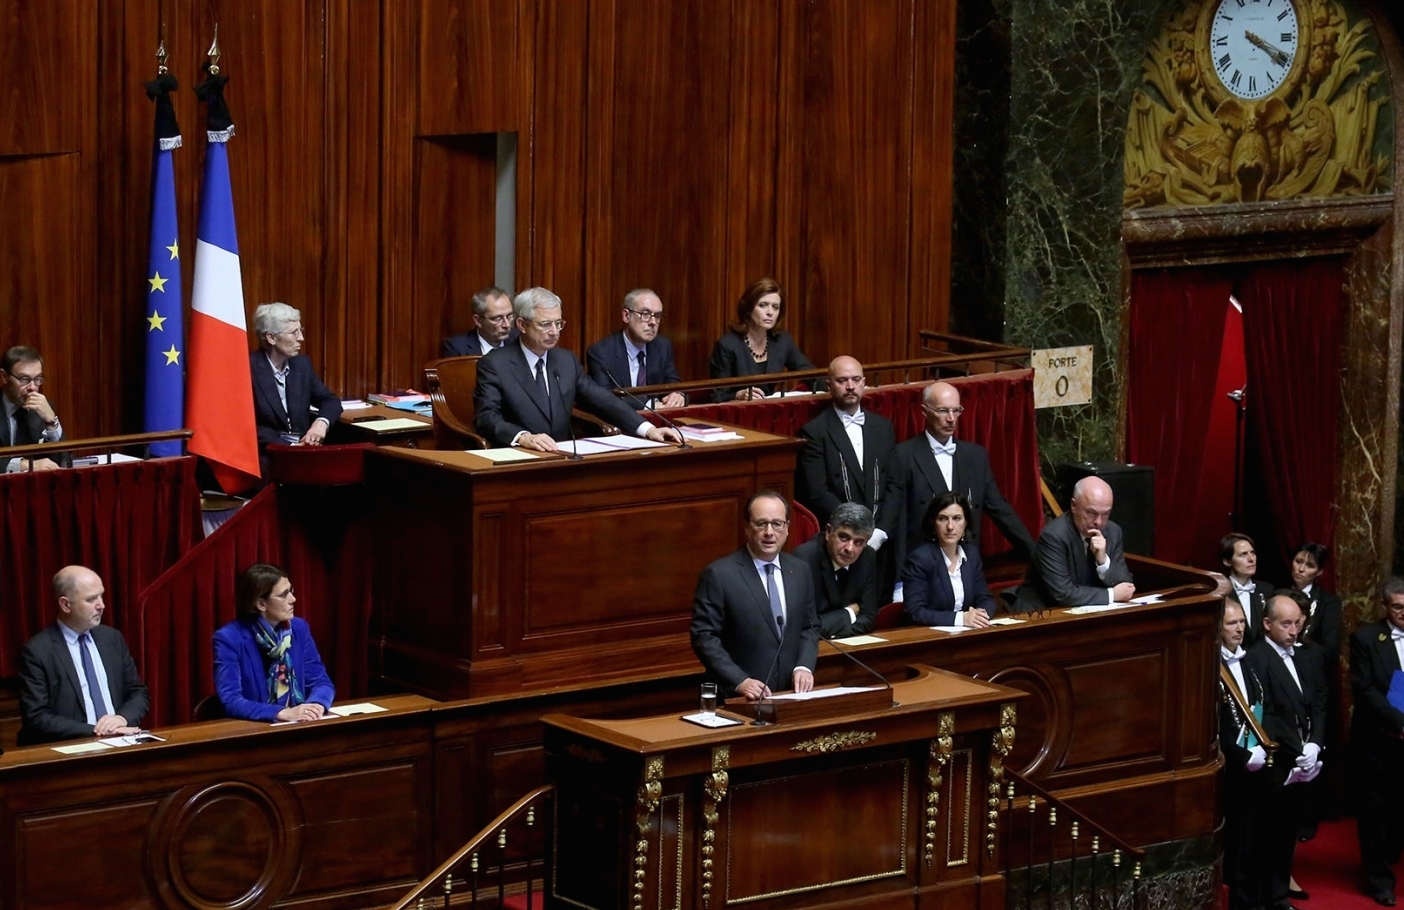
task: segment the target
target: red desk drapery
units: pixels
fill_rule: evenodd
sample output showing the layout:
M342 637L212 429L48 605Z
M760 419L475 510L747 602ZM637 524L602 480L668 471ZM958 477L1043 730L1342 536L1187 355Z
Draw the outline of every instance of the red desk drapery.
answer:
M132 621L140 592L195 544L200 534L199 490L195 478L195 458L179 457L49 472L0 475L0 515L8 542L0 559L0 678L17 675L19 652L25 641L55 621L57 607L51 586L52 574L67 564L82 564L96 571L105 583L107 611L103 621L123 631L135 656L141 654L141 632Z

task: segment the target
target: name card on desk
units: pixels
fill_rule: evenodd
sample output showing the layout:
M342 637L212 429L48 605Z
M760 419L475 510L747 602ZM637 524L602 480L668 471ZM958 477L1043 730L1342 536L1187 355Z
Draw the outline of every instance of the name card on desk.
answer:
M330 713L343 717L362 714L366 714L381 713L389 710L373 703L354 703L354 704L334 706L329 709Z

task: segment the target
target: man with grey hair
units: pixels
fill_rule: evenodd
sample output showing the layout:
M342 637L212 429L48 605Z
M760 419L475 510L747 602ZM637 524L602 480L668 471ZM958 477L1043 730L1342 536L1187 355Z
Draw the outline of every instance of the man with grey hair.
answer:
M1036 546L1024 583L1019 590L1016 609L1025 612L1056 606L1100 605L1129 602L1136 593L1132 577L1124 558L1122 528L1110 518L1114 499L1111 487L1101 478L1089 475L1075 484L1069 511L1045 526Z
M597 341L586 350L590 377L598 384L608 387L632 387L680 382L671 343L660 331L663 318L663 304L658 295L650 289L638 288L625 294L621 315L623 330ZM683 393L672 392L649 403L654 407L681 407L687 403Z
M471 307L474 330L446 338L442 343L440 355L445 357L484 355L517 339L518 333L514 326L512 303L508 294L500 288L493 286L478 291L471 297Z
M670 428L660 428L640 419L637 413L611 392L590 379L573 353L557 347L564 324L561 299L547 288L535 287L518 293L512 304L520 334L518 342L492 351L479 362L474 400L476 429L494 446L516 446L546 452L561 451L558 441L571 439L570 413L577 406L631 434L659 441L681 442L680 436Z
M867 544L874 531L874 519L870 510L860 503L840 503L830 515L823 535L817 535L795 549L795 555L810 567L815 594L816 608L823 636L828 639L868 633L874 628L879 607L877 555Z
M310 359L300 353L304 338L300 311L284 303L277 302L260 305L255 312L254 324L261 348L249 356L257 432L260 450L273 441L297 445L321 445L331 425L339 419L342 411L340 399L325 386L314 371Z

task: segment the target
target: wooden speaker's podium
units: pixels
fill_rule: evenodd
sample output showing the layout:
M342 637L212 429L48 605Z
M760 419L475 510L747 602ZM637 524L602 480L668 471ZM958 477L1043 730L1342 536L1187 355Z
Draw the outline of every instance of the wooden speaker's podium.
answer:
M959 907L1003 910L997 809L1004 761L1013 741L1018 690L918 665L890 689L869 689L869 706L802 720L787 713L783 700L772 724L752 726L753 705L734 712L738 725L712 730L681 720L693 705L667 715L621 720L544 717L548 774L556 788L545 891L547 906L647 910L717 910L734 905L771 909L839 903L846 907Z

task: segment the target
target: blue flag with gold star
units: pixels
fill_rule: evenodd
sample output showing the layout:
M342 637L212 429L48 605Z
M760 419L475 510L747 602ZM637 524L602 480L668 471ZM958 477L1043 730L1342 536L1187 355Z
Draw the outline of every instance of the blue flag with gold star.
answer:
M146 85L148 97L156 102L156 123L152 173L152 199L145 313L143 327L146 337L146 361L144 430L152 432L182 428L184 416L184 353L185 345L179 237L172 152L182 144L170 96L177 87L175 78L164 72L158 79ZM152 445L152 456L180 455L182 450L179 441Z

